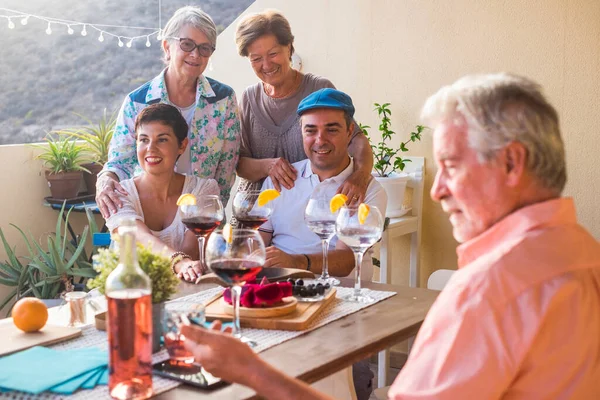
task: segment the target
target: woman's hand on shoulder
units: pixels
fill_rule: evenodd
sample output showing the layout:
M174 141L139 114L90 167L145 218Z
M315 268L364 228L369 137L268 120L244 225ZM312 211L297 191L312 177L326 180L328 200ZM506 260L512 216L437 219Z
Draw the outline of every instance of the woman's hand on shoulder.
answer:
M366 192L371 179L372 179L371 175L366 176L359 171L354 171L340 186L336 192L346 195L348 199L349 204L354 205L358 205L364 201L366 196Z
M268 165L267 172L272 181L274 186L277 191L281 192L281 186L282 186L289 190L294 187L294 183L297 176L297 172L295 168L285 159L280 157L280 158L269 159L270 163Z
M123 206L120 196L126 196L129 194L118 181L113 173L104 173L98 178L96 186L96 197L95 199L102 216L106 219L117 212L117 210Z

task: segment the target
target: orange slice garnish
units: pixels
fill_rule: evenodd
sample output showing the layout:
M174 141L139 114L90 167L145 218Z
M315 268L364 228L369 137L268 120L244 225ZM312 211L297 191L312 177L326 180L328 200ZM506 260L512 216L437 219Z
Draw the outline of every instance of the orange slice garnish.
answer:
M342 206L346 204L348 198L346 195L342 194L335 194L330 201L330 209L331 213L334 213L338 211Z
M361 225L364 224L368 216L370 211L370 207L366 204L365 203L361 203L358 208L358 220Z
M196 198L193 194L187 193L186 194L182 194L178 199L176 203L177 206L188 205L196 205Z
M233 226L228 223L226 223L223 229L223 236L226 242L230 244L232 243L233 235Z
M259 195L257 201L258 206L261 207L280 196L280 194L277 190L273 189L269 189L262 191Z

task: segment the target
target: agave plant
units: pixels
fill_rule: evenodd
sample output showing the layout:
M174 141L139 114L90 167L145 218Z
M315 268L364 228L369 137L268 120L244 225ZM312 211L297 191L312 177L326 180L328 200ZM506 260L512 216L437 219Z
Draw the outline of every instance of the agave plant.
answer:
M82 165L90 161L86 156L84 147L75 141L67 137L53 137L50 133L46 138L47 146L39 144L37 144L31 146L42 150L40 154L35 158L42 160L45 166L51 173L56 174L63 172L83 171L90 172Z
M41 244L24 233L22 229L12 224L11 225L20 232L30 255L20 258L16 256L14 250L8 243L1 228L0 234L8 259L4 262L0 262L0 283L13 288L9 293L0 303L0 311L13 300L33 296L43 299L57 298L62 292L72 290L72 285L79 279L93 278L97 275L86 255L84 250L88 233L88 226L85 227L78 241L74 243L68 239L68 222L71 210L68 211L63 221L65 208L64 204L57 218L56 230L47 236L47 248L43 248Z
M86 117L80 114L74 113L88 123L88 126L76 129L65 129L54 132L60 136L73 138L81 140L86 143L86 149L90 156L91 161L102 165L106 163L108 159L108 155L109 145L113 135L116 124L116 111L109 117L105 108L102 116L97 123Z

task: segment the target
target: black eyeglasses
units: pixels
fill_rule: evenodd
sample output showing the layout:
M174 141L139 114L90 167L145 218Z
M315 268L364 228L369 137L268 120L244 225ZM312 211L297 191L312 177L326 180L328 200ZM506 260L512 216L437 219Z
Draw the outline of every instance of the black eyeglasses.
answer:
M197 47L200 55L204 57L210 57L216 49L215 47L205 43L197 45L194 41L188 38L182 38L172 37L169 39L179 40L180 47L182 51L190 53L193 52Z

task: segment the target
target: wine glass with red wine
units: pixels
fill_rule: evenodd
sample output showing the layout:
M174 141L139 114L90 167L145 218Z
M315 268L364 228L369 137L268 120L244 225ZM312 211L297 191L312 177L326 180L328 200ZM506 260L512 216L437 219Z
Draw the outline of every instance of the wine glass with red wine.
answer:
M264 206L259 206L257 200L261 192L260 190L250 190L246 191L238 191L234 197L232 207L233 215L238 222L240 228L249 229L257 229L269 219L273 211L273 202L267 202Z
M223 206L218 195L203 195L201 196L196 196L196 204L192 205L184 204L179 207L178 211L180 215L182 223L191 231L196 235L199 243L199 261L205 266L204 255L205 239L221 224L224 217L224 213Z
M248 280L255 278L262 269L266 259L266 252L263 240L257 230L243 229L232 229L229 234L226 230L213 233L208 240L206 248L206 262L210 269L226 284L231 287L234 316L233 321L233 336L252 347L256 347L256 342L242 336L239 319L240 298L243 284Z

